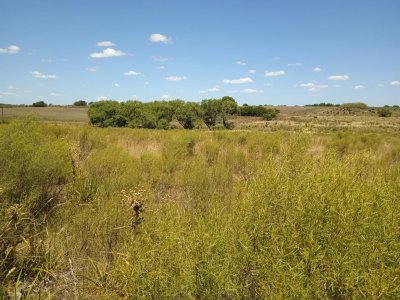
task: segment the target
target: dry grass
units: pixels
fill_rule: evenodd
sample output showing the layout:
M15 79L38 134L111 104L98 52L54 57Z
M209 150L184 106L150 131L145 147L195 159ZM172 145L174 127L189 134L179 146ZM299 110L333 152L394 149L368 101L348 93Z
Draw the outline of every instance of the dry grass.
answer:
M29 115L33 115L39 119L46 121L59 122L69 122L88 123L89 121L87 114L87 108L83 107L25 107L4 107L4 119L7 120L12 119L18 117Z

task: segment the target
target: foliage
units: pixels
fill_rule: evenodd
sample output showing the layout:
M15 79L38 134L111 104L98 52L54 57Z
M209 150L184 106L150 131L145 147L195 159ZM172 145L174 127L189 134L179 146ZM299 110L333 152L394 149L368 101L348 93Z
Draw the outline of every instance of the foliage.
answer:
M239 106L238 111L241 116L254 116L261 117L266 120L271 120L276 118L279 112L279 110L272 108L268 108L264 106L260 105L256 106L244 105L240 107Z
M399 191L400 169L400 137L389 133L380 133L341 131L325 133L228 131L166 131L119 128L100 129L92 126L47 125L24 121L0 126L0 135L6 142L0 149L2 198L0 204L0 244L10 240L4 252L13 256L13 263L1 256L0 294L12 295L18 286L31 286L31 298L76 299L355 299L398 299L399 295L400 242L398 236L400 213ZM28 199L38 199L37 186L62 191L52 196L58 204L36 216L32 216ZM32 183L19 204L15 204L14 196L25 185L17 184L21 180ZM169 111L162 108L158 114L168 119ZM130 102L129 109L134 111L142 106Z
M31 105L34 107L46 107L48 106L47 103L46 103L43 101L38 101L36 102L35 102Z
M324 107L328 107L341 106L338 104L328 103L323 102L316 104L309 104L304 106L315 106Z
M201 120L210 128L217 124L221 124L226 128L232 129L233 124L228 121L228 115L237 113L237 104L233 98L226 96L220 99L215 99L203 100L201 105L193 102L185 102L181 100L167 101L158 101L143 103L139 101L129 101L120 103L116 101L109 100L96 102L90 105L88 112L90 123L96 126L103 127L124 127L139 128L162 129L167 129L171 128L171 121L175 118L184 129L192 129L199 126Z
M86 101L84 100L77 100L79 101L75 101L73 105L76 106L86 106L88 105Z
M392 111L390 109L386 108L381 108L383 109L378 109L378 111L377 111L379 116L382 117L390 117L392 115Z
M38 263L43 259L34 256L41 255L43 245L42 234L42 226L62 199L62 193L71 176L71 166L66 143L60 139L46 127L33 120L28 119L14 120L8 125L0 128L0 182L0 279L6 272L8 267L12 266L18 269L15 275L20 271L24 276L31 273L25 268L31 264ZM22 246L26 249L25 254L18 255L18 248Z
M345 103L341 105L340 106L340 107L350 109L366 109L368 108L367 104L360 102L354 102L350 103Z

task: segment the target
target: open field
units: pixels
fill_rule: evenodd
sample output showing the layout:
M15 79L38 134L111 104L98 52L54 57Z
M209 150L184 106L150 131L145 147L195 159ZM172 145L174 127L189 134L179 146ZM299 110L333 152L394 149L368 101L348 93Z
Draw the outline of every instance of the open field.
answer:
M368 110L356 110L350 114L337 107L320 107L298 106L278 106L280 113L277 119L272 121L267 122L261 118L255 117L241 117L232 116L231 118L237 130L253 130L274 131L278 130L327 131L348 129L352 130L377 131L400 131L400 109L392 109L393 116L384 118L377 116L376 109ZM4 107L4 119L9 120L16 117L27 115L33 115L42 120L53 122L65 122L88 123L87 108L81 107L48 107L42 108L28 107Z
M83 107L3 107L4 116L4 120L6 121L16 117L19 117L29 115L35 116L39 119L46 121L59 122L72 122L85 123L87 124L89 120L87 114L87 108Z
M34 299L324 299L395 299L400 297L400 136L398 131L383 131L317 130L260 132L256 131L143 130L124 128L96 128L85 125L40 123L27 120L17 120L0 127L0 295L21 295Z

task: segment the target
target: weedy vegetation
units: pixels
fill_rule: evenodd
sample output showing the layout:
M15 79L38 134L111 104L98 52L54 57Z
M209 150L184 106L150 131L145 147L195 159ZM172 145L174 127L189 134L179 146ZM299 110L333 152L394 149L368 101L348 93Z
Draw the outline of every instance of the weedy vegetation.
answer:
M400 297L400 137L398 131L342 130L308 130L303 126L296 130L252 131L159 130L121 128L101 128L83 125L43 123L30 118L21 118L0 125L0 298L51 299L366 299L395 299Z

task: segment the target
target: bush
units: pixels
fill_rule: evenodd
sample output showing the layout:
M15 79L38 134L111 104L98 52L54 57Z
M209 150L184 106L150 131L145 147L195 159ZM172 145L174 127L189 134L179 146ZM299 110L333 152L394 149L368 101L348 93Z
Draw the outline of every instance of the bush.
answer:
M392 111L387 108L383 108L378 110L378 115L381 117L390 117L392 115Z
M43 101L37 101L39 102L35 102L31 105L34 107L46 107L48 106L47 103L46 103Z
M86 101L82 100L79 100L73 103L75 104L72 105L77 106L87 106L88 105Z
M350 103L345 103L341 105L342 108L346 108L351 109L351 108L355 109L353 108L360 109L366 109L368 108L367 104L360 102L354 102Z

